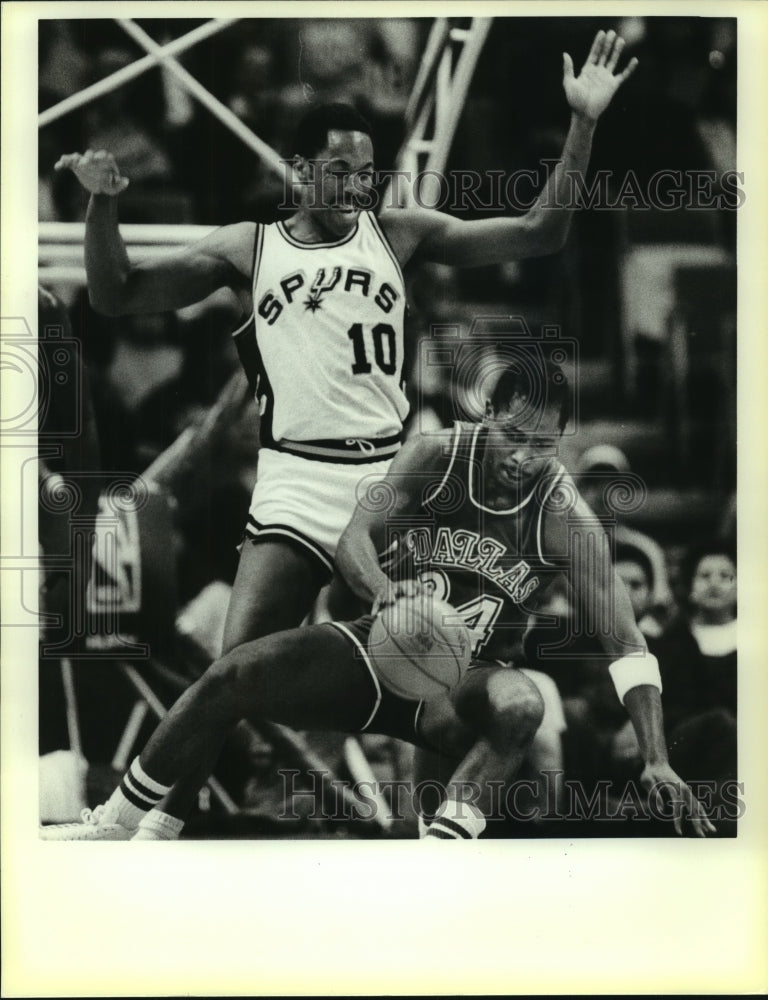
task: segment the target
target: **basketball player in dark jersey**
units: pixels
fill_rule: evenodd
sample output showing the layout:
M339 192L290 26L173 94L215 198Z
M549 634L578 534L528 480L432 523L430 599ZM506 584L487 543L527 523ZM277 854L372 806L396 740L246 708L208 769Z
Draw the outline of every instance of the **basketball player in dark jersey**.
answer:
M62 156L56 167L71 169L91 195L86 218L85 254L90 300L97 310L112 315L167 311L198 302L221 287L231 288L242 304L244 321L239 342L267 427L247 532L252 542L243 546L224 631L224 652L261 636L300 624L334 566L339 535L354 511L357 472L383 474L398 446L407 406L402 388L402 270L411 261L436 261L456 266L475 267L557 252L566 241L573 209L568 173L585 173L596 123L622 82L635 70L637 59L616 73L624 42L612 31L599 31L580 75L576 76L570 56L564 55L563 84L572 119L561 157L536 203L525 216L461 221L437 210L384 208L376 219L360 207L370 188L375 155L368 126L351 108L335 105L313 109L300 127L295 169L300 205L269 242L292 254L283 278L267 289L254 271L254 256L270 268L274 253L263 254L266 228L250 221L223 227L187 249L152 262L131 265L118 229L117 198L129 183L107 150ZM164 814L153 812L165 835L176 833L197 791L191 778ZM371 273L366 258L338 265L334 257L358 244L377 247L385 280ZM333 342L305 336L307 324L319 322L332 307L339 316ZM296 391L300 381L291 377L299 371L322 375L321 391ZM373 326L359 323L361 302L372 311ZM284 322L297 336L270 336Z
M376 610L402 596L433 588L468 620L473 643L473 661L453 691L422 700L399 697L381 685L366 647L373 615L348 623L328 623L291 630L239 646L217 661L176 703L99 814L99 822L46 829L46 836L63 839L124 839L177 779L214 767L216 747L241 717L275 721L299 728L381 733L406 740L449 761L451 776L438 812L426 830L426 837L471 838L480 835L493 808L493 792L513 779L543 718L543 703L536 687L513 663L533 600L559 573L566 573L576 606L606 625L596 632L616 690L633 723L644 760L641 780L659 810L670 796L677 804L673 820L678 833L687 814L698 837L715 830L697 800L669 765L663 733L659 669L636 625L628 596L614 570L605 533L554 456L568 414L570 393L562 370L545 362L537 369L517 364L503 372L480 426L457 425L452 431L413 439L397 454L384 480L361 484L357 509L339 544L337 562L353 590Z

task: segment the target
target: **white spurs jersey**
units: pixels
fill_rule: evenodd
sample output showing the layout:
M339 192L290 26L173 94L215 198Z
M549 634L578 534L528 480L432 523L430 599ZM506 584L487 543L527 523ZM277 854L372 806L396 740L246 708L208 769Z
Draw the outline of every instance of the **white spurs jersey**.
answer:
M257 226L253 280L253 315L234 335L243 366L261 406L261 445L320 459L347 462L379 460L394 454L399 446L403 422L409 407L403 388L405 289L401 269L373 213L362 212L352 233L336 241L308 245L292 238L282 222Z

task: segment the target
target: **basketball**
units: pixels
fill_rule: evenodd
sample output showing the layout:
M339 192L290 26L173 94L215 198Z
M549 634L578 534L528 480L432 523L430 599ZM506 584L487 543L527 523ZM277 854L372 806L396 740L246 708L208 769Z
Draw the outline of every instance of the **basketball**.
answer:
M411 699L425 699L450 691L458 684L469 666L471 655L471 642L469 632L458 613L450 604L424 593L412 598L402 597L376 614L369 637L368 651L376 673L385 686L395 694Z

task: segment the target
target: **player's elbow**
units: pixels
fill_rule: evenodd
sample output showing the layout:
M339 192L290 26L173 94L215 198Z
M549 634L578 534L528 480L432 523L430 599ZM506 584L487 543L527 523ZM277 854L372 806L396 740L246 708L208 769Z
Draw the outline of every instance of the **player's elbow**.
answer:
M109 317L116 317L124 315L128 312L125 285L125 280L118 280L106 282L89 278L88 287L88 294L90 305L97 313Z
M337 547L335 559L338 569L351 585L357 574L357 561L356 556L360 551L365 540L359 525L354 517L348 525L340 537Z
M564 247L567 241L570 226L568 221L559 216L544 211L532 214L526 220L526 227L528 250L528 256L545 256L560 252Z
M343 573L343 568L348 564L351 556L354 552L354 530L350 524L347 524L341 535L337 544L335 560L339 568Z
M98 293L89 288L88 296L90 304L94 311L106 317L117 317L124 314L121 304L117 298Z
M342 534L337 545L335 557L335 563L336 567L344 579L348 582L351 574L351 568L349 563L348 550L344 534Z
M86 271L88 282L88 296L91 307L99 314L110 317L122 316L132 312L129 296L131 292L131 272L127 271L122 273L104 274L102 269L96 266L86 258Z

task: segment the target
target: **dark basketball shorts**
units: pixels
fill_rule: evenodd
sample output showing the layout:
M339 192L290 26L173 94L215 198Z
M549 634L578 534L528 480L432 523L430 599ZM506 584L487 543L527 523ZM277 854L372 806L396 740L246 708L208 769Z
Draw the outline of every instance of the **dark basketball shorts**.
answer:
M407 699L393 693L382 684L374 668L368 653L368 639L373 620L373 615L368 614L353 622L331 622L326 624L339 632L346 638L353 650L354 658L364 664L368 672L372 683L374 694L370 716L358 732L381 733L392 736L421 747L427 748L420 731L420 718L423 711L424 701Z
M375 691L375 695L370 716L358 732L381 733L395 737L427 750L435 750L424 737L421 727L425 703L424 699L408 699L390 691L379 678L368 653L368 639L374 616L369 614L353 622L330 622L325 624L341 633L353 647L355 659L361 660L367 668ZM481 667L509 667L513 665L496 661L474 660L470 665L469 670Z

